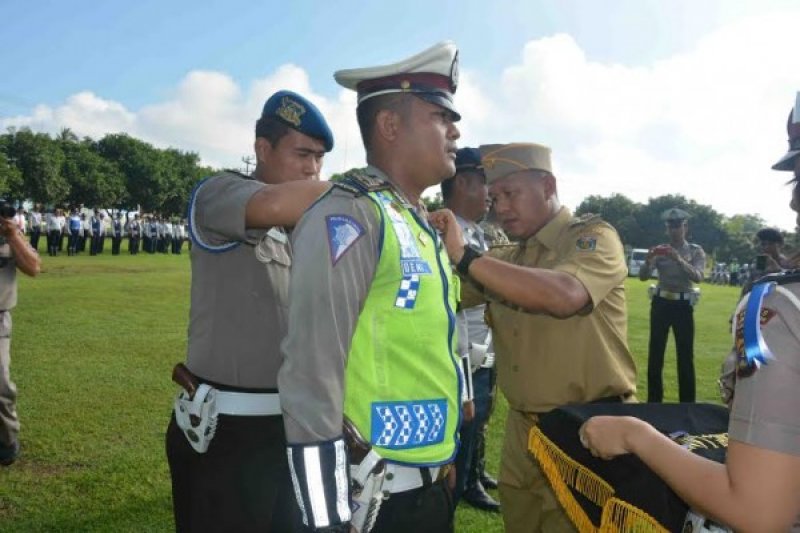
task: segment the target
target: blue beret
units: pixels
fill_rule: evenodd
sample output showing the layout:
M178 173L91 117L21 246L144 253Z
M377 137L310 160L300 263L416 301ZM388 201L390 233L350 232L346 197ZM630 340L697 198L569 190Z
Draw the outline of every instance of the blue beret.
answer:
M334 144L334 140L332 132L320 110L305 98L296 93L286 90L282 90L273 94L264 105L261 117L273 117L283 122L290 127L306 135L318 139L324 143L325 151L328 152L332 150Z
M457 150L455 163L457 171L477 169L482 171L483 167L481 161L481 157L479 149L475 148L466 147Z

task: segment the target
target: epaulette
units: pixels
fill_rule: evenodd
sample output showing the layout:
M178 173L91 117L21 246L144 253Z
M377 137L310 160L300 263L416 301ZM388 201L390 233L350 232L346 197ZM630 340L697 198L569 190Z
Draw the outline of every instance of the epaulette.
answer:
M352 169L344 174L331 180L333 186L347 191L357 196L359 196L378 191L391 189L391 185L388 182L369 174L363 169Z
M493 243L489 245L489 249L492 250L497 249L514 247L518 247L519 245L518 243L510 242L503 242L501 243Z
M599 223L603 221L602 216L590 213L586 213L578 217L574 217L570 223L570 228L573 228L581 226L588 226L593 225Z
M237 176L248 180L255 179L250 175L248 175L243 173L238 170L232 169L224 169L224 172L236 175Z
M793 283L800 282L800 269L794 269L775 273L768 274L758 279L754 284L758 284L772 282L782 285Z

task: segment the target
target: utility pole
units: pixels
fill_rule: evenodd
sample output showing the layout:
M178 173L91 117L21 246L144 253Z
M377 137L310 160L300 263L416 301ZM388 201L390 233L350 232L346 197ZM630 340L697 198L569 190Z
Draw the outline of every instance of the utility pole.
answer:
M250 165L255 166L252 155L248 156L243 156L241 159L242 161L245 165L245 174L250 174Z

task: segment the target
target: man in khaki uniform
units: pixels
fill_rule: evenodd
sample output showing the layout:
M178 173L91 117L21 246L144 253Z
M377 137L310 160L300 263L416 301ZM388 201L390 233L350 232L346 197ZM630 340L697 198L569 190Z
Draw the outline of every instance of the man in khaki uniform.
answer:
M519 243L494 248L486 255L464 244L454 217L447 211L436 212L431 219L444 234L448 253L460 274L475 283L463 283L462 306L468 307L483 299L488 302L488 319L493 330L499 384L509 403L499 483L505 529L510 532L571 531L575 529L559 506L541 470L527 450L528 436L540 415L560 405L601 401L618 402L633 399L637 370L627 346L627 319L623 282L627 274L622 245L615 229L594 215L576 218L558 201L556 179L551 170L550 149L538 144L481 145L481 154L495 214L504 231Z

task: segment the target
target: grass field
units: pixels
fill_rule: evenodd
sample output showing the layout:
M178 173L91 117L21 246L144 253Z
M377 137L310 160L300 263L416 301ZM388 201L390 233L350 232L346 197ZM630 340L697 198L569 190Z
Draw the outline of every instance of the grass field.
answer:
M78 531L153 532L173 530L169 476L162 442L175 389L170 380L171 366L184 358L189 291L189 256L149 255L111 257L107 250L105 256L43 257L43 272L37 279L20 278L19 304L13 313L12 376L19 389L22 456L11 468L0 469L0 532ZM729 347L728 319L736 301L739 289L704 285L702 302L696 309L697 335L695 348L699 401L719 401L716 383L719 366ZM629 341L639 367L639 396L644 398L649 306L644 282L628 279ZM489 533L502 530L501 518L461 506L457 513L456 531ZM493 417L488 448L490 471L497 472L506 404L501 399ZM677 392L673 343L669 343L665 368L665 388L668 401L675 401Z

